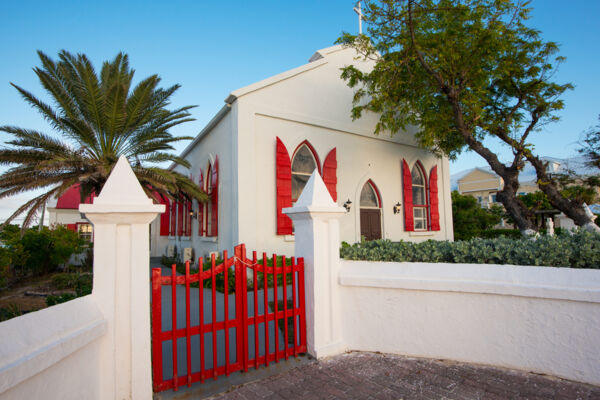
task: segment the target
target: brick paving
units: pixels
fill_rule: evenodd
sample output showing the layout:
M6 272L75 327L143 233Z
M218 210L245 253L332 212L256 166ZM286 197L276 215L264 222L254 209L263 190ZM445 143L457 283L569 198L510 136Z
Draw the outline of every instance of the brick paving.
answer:
M420 359L394 355L369 353L350 353L303 365L294 369L234 388L225 393L211 397L211 399L248 400L262 399L275 400L301 399L305 400L330 399L373 399L377 400L422 399L565 399L600 400L600 387L593 386L537 374L499 368L440 360Z

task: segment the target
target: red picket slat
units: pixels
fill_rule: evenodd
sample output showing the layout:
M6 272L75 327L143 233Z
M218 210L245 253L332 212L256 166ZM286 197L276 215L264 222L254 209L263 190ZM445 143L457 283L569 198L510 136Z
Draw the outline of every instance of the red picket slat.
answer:
M282 256L282 267L277 268L277 254L273 255L273 267L268 267L267 256L264 252L261 264L258 263L256 252L252 252L252 261L248 260L244 244L235 247L234 257L229 259L226 251L223 252L223 262L217 266L215 254L211 255L210 270L203 271L203 257L198 260L199 272L191 275L187 261L185 274L177 276L176 265L171 266L171 275L162 275L160 267L152 270L152 321L153 389L157 392L169 389L177 390L179 386L199 381L204 382L206 378L217 379L219 375L226 375L239 370L247 371L250 365L256 368L273 361L278 362L280 358L287 358L306 352L306 328L304 282L304 263L302 258L288 260ZM171 286L171 297L172 329L162 332L162 285ZM177 329L177 285L184 285L185 292L186 322L185 328ZM163 376L163 351L162 346L164 341L172 341L173 378L165 380ZM216 298L217 275L224 273L224 317L222 321L217 321ZM190 285L198 281L198 291L199 321L197 326L191 326ZM235 319L229 319L229 289L228 269L235 267L235 292L236 310ZM212 285L211 296L211 321L205 324L204 309L204 295L203 284L205 279L209 279ZM192 371L191 354L191 338L195 335L199 335L200 347L200 371ZM177 341L183 337L186 341L186 375L178 376L178 358ZM217 332L225 330L225 365L218 366ZM205 333L210 333L212 337L213 366L207 370L205 363ZM253 289L253 315L249 317L249 309L247 268L252 268ZM230 338L229 331L232 327L236 329L236 363L231 362L229 347ZM248 342L250 325L254 325L254 357L250 359ZM269 302L268 287L269 274L272 274L274 310L269 313ZM287 273L292 273L292 299L290 308L287 301ZM279 310L278 274L282 274L283 282L282 295L284 303L283 309ZM264 354L260 356L259 323L264 323ZM275 348L271 350L269 343L269 325L272 321L274 325ZM283 335L285 342L281 350L279 344L279 322L284 319ZM259 316L259 289L263 290L264 312ZM259 271L263 274L263 288L258 287ZM293 320L293 329L290 333L288 327L289 317ZM291 333L293 346L288 345Z
M267 318L269 314L268 311L269 308L268 303L268 289L267 266L267 258L266 253L263 252L263 272L264 294L264 312L265 322L264 326L265 334L265 362L268 367L269 363L268 356L269 352L269 337L268 320Z
M172 315L172 333L173 367L174 389L176 392L178 389L178 381L176 378L178 377L177 366L177 339L175 336L175 332L177 328L176 297L176 282L175 278L176 274L176 265L172 263L172 282L171 287L172 297L171 301Z
M212 342L213 346L212 350L213 356L213 379L216 380L217 378L217 342L216 338L217 334L215 327L216 319L216 282L215 269L216 267L215 262L216 262L214 252L211 255L211 271L212 297L212 320Z
M162 342L160 338L162 331L162 309L161 311L162 303L161 268L152 268L152 336L153 366L153 381L154 391L158 392L158 385L163 382L163 361Z
M224 320L225 342L225 349L226 359L225 372L228 377L229 375L230 362L229 347L229 330L228 295L228 273L229 269L228 260L228 253L226 249L223 253L224 264L226 268L224 270Z
M201 377L200 379L203 384L204 380L204 374L205 364L204 355L205 351L204 346L204 305L203 296L204 298L203 283L202 273L203 271L203 260L202 256L199 260L199 310L199 329L200 351L200 359Z
M296 266L295 257L291 257L292 271L292 311L295 311L297 307L296 296L296 275L295 268ZM294 356L298 356L297 343L297 319L295 314L293 314L293 344Z
M185 267L186 289L185 299L186 301L186 352L187 370L186 368L187 376L187 387L191 386L191 345L190 326L191 322L190 313L190 285L189 280L190 274L189 267L190 269L189 261L186 261Z
M273 285L274 291L273 289L274 295L274 322L275 356L275 360L278 364L279 342L278 319L278 312L278 304L277 281L277 255L273 253Z
M253 283L254 301L253 299L254 311L254 328L255 336L254 334L255 350L255 367L257 370L259 366L258 362L259 354L258 325L258 321L257 323L258 313L258 303L257 280L257 255L256 251L253 251Z
M287 320L288 322L287 315L287 283L286 276L287 278L286 271L287 266L286 263L286 258L284 255L282 258L282 273L283 281L282 279L283 289L283 294L284 316L284 344L285 356L284 356L287 361L288 357L287 350L288 348L288 327Z
M244 243L241 246L241 256L242 260L240 273L242 278L242 298L243 302L242 313L242 328L243 332L242 336L244 345L242 358L243 360L243 366L244 372L248 372L248 320L247 311L248 307L247 302L247 286L246 257L246 249Z

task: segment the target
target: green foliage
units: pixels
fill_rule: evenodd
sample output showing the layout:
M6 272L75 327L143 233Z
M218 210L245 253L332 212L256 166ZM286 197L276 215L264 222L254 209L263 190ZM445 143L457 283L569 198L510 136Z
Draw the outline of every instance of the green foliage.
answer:
M0 308L0 322L2 322L23 315L23 313L19 306L13 303L11 303L6 307Z
M128 56L120 52L112 61L104 62L98 74L85 54L74 55L64 50L59 52L57 62L38 50L41 66L33 69L51 102L47 103L30 92L16 85L12 84L27 103L42 114L51 130L60 136L14 126L0 126L0 130L12 135L5 148L0 149L0 165L13 166L0 175L0 199L30 190L43 190L44 192L21 206L7 220L6 224L22 213L26 213L22 227L28 227L36 214L52 196L58 197L75 184L80 184L82 199L93 193L98 194L120 156L126 156L148 196L162 195L172 198L185 198L205 201L208 197L190 178L171 169L159 168L156 164L170 162L189 167L188 161L170 153L176 141L193 139L189 137L175 137L168 131L173 127L191 120L189 110L194 106L187 106L169 110L170 99L180 86L176 85L164 89L159 87L160 79L157 74L143 79L133 86L134 71L129 66Z
M587 130L583 135L578 152L586 156L588 160L588 166L598 168L600 168L600 123L594 127ZM598 118L600 122L600 115Z
M553 236L540 236L534 240L525 238L516 239L505 237L486 239L475 238L470 240L453 242L431 240L419 243L405 242L394 242L383 240L362 242L349 246L342 246L340 253L342 258L352 260L386 261L403 262L424 262L467 263L523 265L600 269L600 235L584 231L579 231L572 234L565 234Z
M491 239L501 237L506 237L514 239L520 239L522 236L521 232L517 229L489 229L482 231L478 232L477 237L482 238Z
M63 293L65 294L55 295L51 295L47 296L46 301L47 307L51 306L69 301L74 299L78 297L76 294L70 293Z
M51 230L44 226L40 232L37 228L27 230L21 238L20 232L2 232L7 236L7 241L4 242L8 251L11 255L11 260L16 276L42 275L55 271L59 265L67 262L71 255L80 252L84 243L77 233L70 230L62 226L58 226Z
M479 236L481 232L487 230L500 222L501 218L497 213L492 212L486 208L482 208L474 197L466 195L460 195L457 191L453 191L451 195L452 201L452 208L454 231L454 237L458 240L464 240Z

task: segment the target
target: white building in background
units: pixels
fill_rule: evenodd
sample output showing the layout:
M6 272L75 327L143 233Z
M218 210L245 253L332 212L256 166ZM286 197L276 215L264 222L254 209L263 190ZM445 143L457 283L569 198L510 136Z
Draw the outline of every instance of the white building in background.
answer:
M362 238L418 241L430 239L453 240L449 167L447 158L439 158L416 145L413 129L393 135L373 135L378 115L367 113L355 122L351 118L353 92L340 77L342 66L353 64L365 70L372 68L373 63L356 60L355 50L334 46L316 52L307 64L234 91L226 98L224 106L180 155L191 163L190 170L177 166L172 168L191 177L209 194L210 200L206 205L166 202L168 211L151 224L151 254L158 257L174 249L183 255L183 249L193 249L196 257L231 249L239 243L246 243L248 250L292 255L294 238L292 222L281 210L292 205L298 197L313 170L318 170L334 200L340 205L349 205L349 212L340 219L341 240L352 243Z

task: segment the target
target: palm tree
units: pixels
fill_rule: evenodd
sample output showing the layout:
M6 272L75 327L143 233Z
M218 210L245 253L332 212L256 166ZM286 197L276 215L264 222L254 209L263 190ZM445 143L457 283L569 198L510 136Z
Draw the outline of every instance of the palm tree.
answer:
M42 209L49 198L60 196L74 184L79 184L82 200L90 195L99 193L120 156L126 155L145 192L156 200L160 196L176 199L206 201L207 196L192 180L181 174L155 165L164 162L190 167L187 161L168 152L174 142L192 139L191 137L174 137L169 132L170 128L191 120L189 111L194 105L168 110L169 98L181 86L175 85L165 89L159 87L160 78L154 74L132 87L134 70L130 69L127 55L120 53L111 62L104 62L98 76L87 56L80 54L74 55L62 50L57 62L38 50L42 66L34 69L41 83L53 100L53 105L45 103L31 93L12 83L26 101L42 115L54 131L54 135L13 126L0 126L0 130L14 136L0 152L0 165L12 166L0 176L0 199L35 189L43 189L45 192L22 205L5 221L6 225L22 213L27 213L23 223L23 229L30 224L37 210Z

